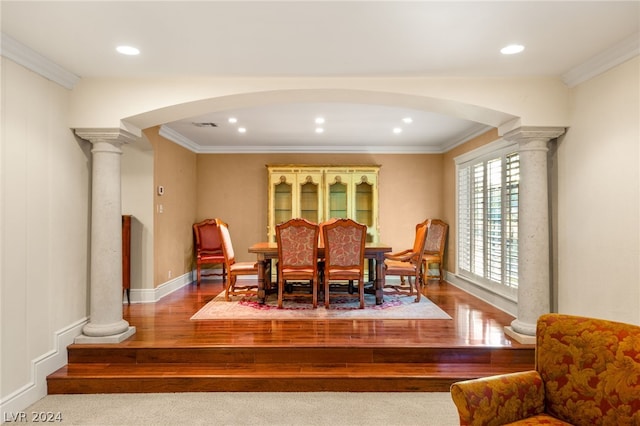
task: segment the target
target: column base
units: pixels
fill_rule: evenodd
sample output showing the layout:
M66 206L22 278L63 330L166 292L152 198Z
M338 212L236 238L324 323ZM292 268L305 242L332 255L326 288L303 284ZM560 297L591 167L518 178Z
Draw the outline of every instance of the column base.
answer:
M92 336L82 335L78 336L74 339L74 343L79 344L94 344L115 343L119 343L125 340L135 334L136 330L136 326L130 326L127 330L121 333L113 335L107 336Z
M524 344L536 344L536 336L527 335L519 333L513 330L512 326L504 326L504 333L508 336L515 340L519 343Z

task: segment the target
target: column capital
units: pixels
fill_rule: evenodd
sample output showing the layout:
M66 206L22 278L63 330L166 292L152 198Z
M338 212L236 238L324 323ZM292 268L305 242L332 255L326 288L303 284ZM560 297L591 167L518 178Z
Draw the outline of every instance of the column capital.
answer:
M503 138L508 141L521 142L519 143L534 141L542 141L547 142L560 136L565 133L565 128L559 127L546 127L524 126L510 131L503 135Z
M132 133L120 128L83 128L79 129L74 129L75 134L82 139L86 140L94 144L99 143L104 143L104 142L120 146L128 143L132 143L138 139L138 137Z

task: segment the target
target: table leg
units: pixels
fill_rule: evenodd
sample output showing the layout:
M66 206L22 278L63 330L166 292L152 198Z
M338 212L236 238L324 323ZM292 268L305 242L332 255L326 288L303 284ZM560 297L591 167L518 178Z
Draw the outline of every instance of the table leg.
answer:
M259 258L257 262L258 264L258 293L257 297L260 304L265 304L266 293L265 289L266 285L265 278L265 270L267 270L266 265L267 260Z
M379 305L383 303L383 290L385 285L384 262L384 254L383 253L376 255L376 268L375 285L376 305Z

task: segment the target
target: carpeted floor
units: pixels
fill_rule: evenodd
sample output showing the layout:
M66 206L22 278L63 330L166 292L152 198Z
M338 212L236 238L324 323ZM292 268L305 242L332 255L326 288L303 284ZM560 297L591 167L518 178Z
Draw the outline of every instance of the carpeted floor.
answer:
M29 423L33 412L60 414L62 421L55 423L73 425L241 425L294 425L298 426L325 425L337 426L376 425L394 426L398 425L454 426L459 424L456 410L449 393L432 392L426 393L348 393L336 392L276 393L204 393L127 394L67 395L49 395L25 410Z

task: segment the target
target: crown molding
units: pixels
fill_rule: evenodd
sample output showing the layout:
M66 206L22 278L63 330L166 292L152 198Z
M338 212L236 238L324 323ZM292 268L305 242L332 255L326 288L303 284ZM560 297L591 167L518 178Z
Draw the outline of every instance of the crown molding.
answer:
M614 45L580 65L574 68L562 75L562 81L569 87L573 87L594 77L605 72L614 67L640 54L640 33L636 33L631 36Z
M436 154L444 152L438 147L416 146L387 146L381 147L345 146L329 146L325 145L313 146L225 146L205 147L198 144L167 126L163 125L160 128L159 135L197 154L257 154L280 153L297 153L306 154L329 153L360 154L366 153L393 154Z
M159 135L189 150L195 153L202 153L202 147L198 144L167 126L162 124L159 131Z
M46 78L62 86L67 89L71 90L80 79L80 77L70 72L48 59L12 38L4 33L0 33L1 39L1 47L0 52L1 56L5 57Z

